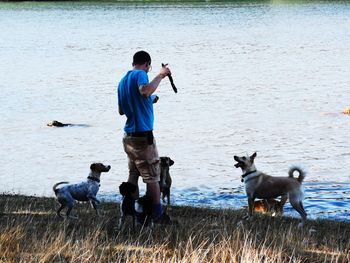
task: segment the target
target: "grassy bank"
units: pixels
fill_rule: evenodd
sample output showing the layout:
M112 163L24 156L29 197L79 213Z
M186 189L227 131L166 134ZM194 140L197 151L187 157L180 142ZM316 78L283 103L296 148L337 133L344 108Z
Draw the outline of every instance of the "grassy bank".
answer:
M119 212L119 206L115 203L104 203L100 206L104 216L96 217L93 210L86 204L77 205L75 212L80 218L76 220L60 220L54 212L58 205L54 199L11 195L0 195L0 262L250 262L350 262L350 223L321 220L308 222L305 228L301 230L297 228L298 219L258 215L251 221L242 223L243 211L204 209L187 207L173 207L171 211L172 218L176 218L179 222L179 226L155 226L152 230L144 229L135 233L127 226L123 232L119 232L116 228ZM316 231L309 231L312 226Z

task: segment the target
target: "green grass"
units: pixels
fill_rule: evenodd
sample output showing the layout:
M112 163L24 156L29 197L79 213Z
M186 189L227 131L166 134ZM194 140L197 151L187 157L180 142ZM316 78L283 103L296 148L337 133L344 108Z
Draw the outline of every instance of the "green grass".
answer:
M120 233L116 228L119 216L119 205L115 203L104 203L99 207L102 212L102 217L96 217L93 210L86 204L78 204L74 211L79 216L78 220L71 220L59 219L54 212L59 206L53 198L44 198L15 195L0 195L0 262L242 262L345 262L350 262L350 223L324 220L308 221L304 229L297 229L298 219L283 217L272 217L264 215L257 215L250 221L241 221L246 211L238 210L209 209L188 207L173 207L170 212L172 217L180 222L178 226L161 226L157 225L152 229L147 228L132 232L130 219L124 231Z

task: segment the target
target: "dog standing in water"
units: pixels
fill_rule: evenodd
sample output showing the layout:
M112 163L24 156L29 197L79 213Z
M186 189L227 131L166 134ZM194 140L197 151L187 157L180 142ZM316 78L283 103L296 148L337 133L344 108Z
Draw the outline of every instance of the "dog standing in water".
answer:
M159 185L160 183L160 191L162 194L162 199L164 203L165 201L165 197L167 197L167 204L170 205L170 190L172 183L172 179L170 175L169 169L174 163L174 161L169 157L160 157L160 167L161 169Z
M252 156L241 156L243 157L234 156L234 160L238 163L234 164L236 168L241 168L243 173L242 180L245 184L245 188L248 199L248 206L249 211L248 215L250 218L253 214L254 208L254 201L256 198L263 199L269 199L281 197L280 205L283 207L288 198L292 206L301 216L302 220L298 227L304 226L307 216L302 203L303 193L301 187L302 182L305 177L305 173L302 169L295 167L290 168L288 177L272 177L257 170L254 163L254 160L257 155L255 152ZM294 178L293 175L296 170L299 174L298 178Z
M86 181L78 184L70 184L61 188L57 188L58 185L63 184L68 184L68 182L59 182L53 186L53 191L54 191L58 201L61 205L57 211L57 215L61 217L60 213L63 208L68 207L66 214L67 218L77 218L70 215L71 211L76 201L90 201L92 205L95 210L97 215L99 215L98 209L96 205L100 203L96 196L100 186L100 177L102 172L108 172L112 166L108 165L105 165L101 163L93 163L90 167L90 173Z

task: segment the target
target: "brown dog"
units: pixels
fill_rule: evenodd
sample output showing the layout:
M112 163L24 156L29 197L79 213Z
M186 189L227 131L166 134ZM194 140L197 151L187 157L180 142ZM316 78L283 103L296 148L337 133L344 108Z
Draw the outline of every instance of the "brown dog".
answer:
M165 201L165 197L167 197L167 204L170 205L170 190L172 183L172 179L170 175L169 168L171 166L175 163L174 162L170 157L160 157L160 165L161 169L160 180L159 185L160 183L160 190L162 194L162 199L164 203Z
M254 160L257 155L255 152L252 156L241 156L243 157L234 156L234 160L238 162L235 165L236 168L241 168L243 173L242 180L245 184L245 188L248 199L249 212L248 217L252 216L254 209L254 201L256 198L263 199L271 199L281 197L280 205L283 207L288 198L292 206L301 216L302 220L298 227L303 227L307 217L307 214L304 209L302 202L303 193L301 187L302 182L305 177L305 173L302 169L295 167L290 168L288 173L290 177L272 177L257 170L254 163ZM299 174L299 178L294 178L293 174L296 170Z
M273 215L278 214L283 214L283 206L280 201L279 201L275 199L261 199L263 200L258 200L254 202L254 210L255 212L264 213L269 213Z

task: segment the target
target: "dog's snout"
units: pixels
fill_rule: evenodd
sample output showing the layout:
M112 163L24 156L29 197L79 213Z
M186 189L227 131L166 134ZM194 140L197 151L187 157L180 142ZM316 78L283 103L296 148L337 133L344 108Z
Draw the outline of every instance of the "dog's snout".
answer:
M90 167L91 171L100 172L98 173L104 172L108 172L110 170L111 166L109 165L105 165L102 163L94 163L90 165Z

